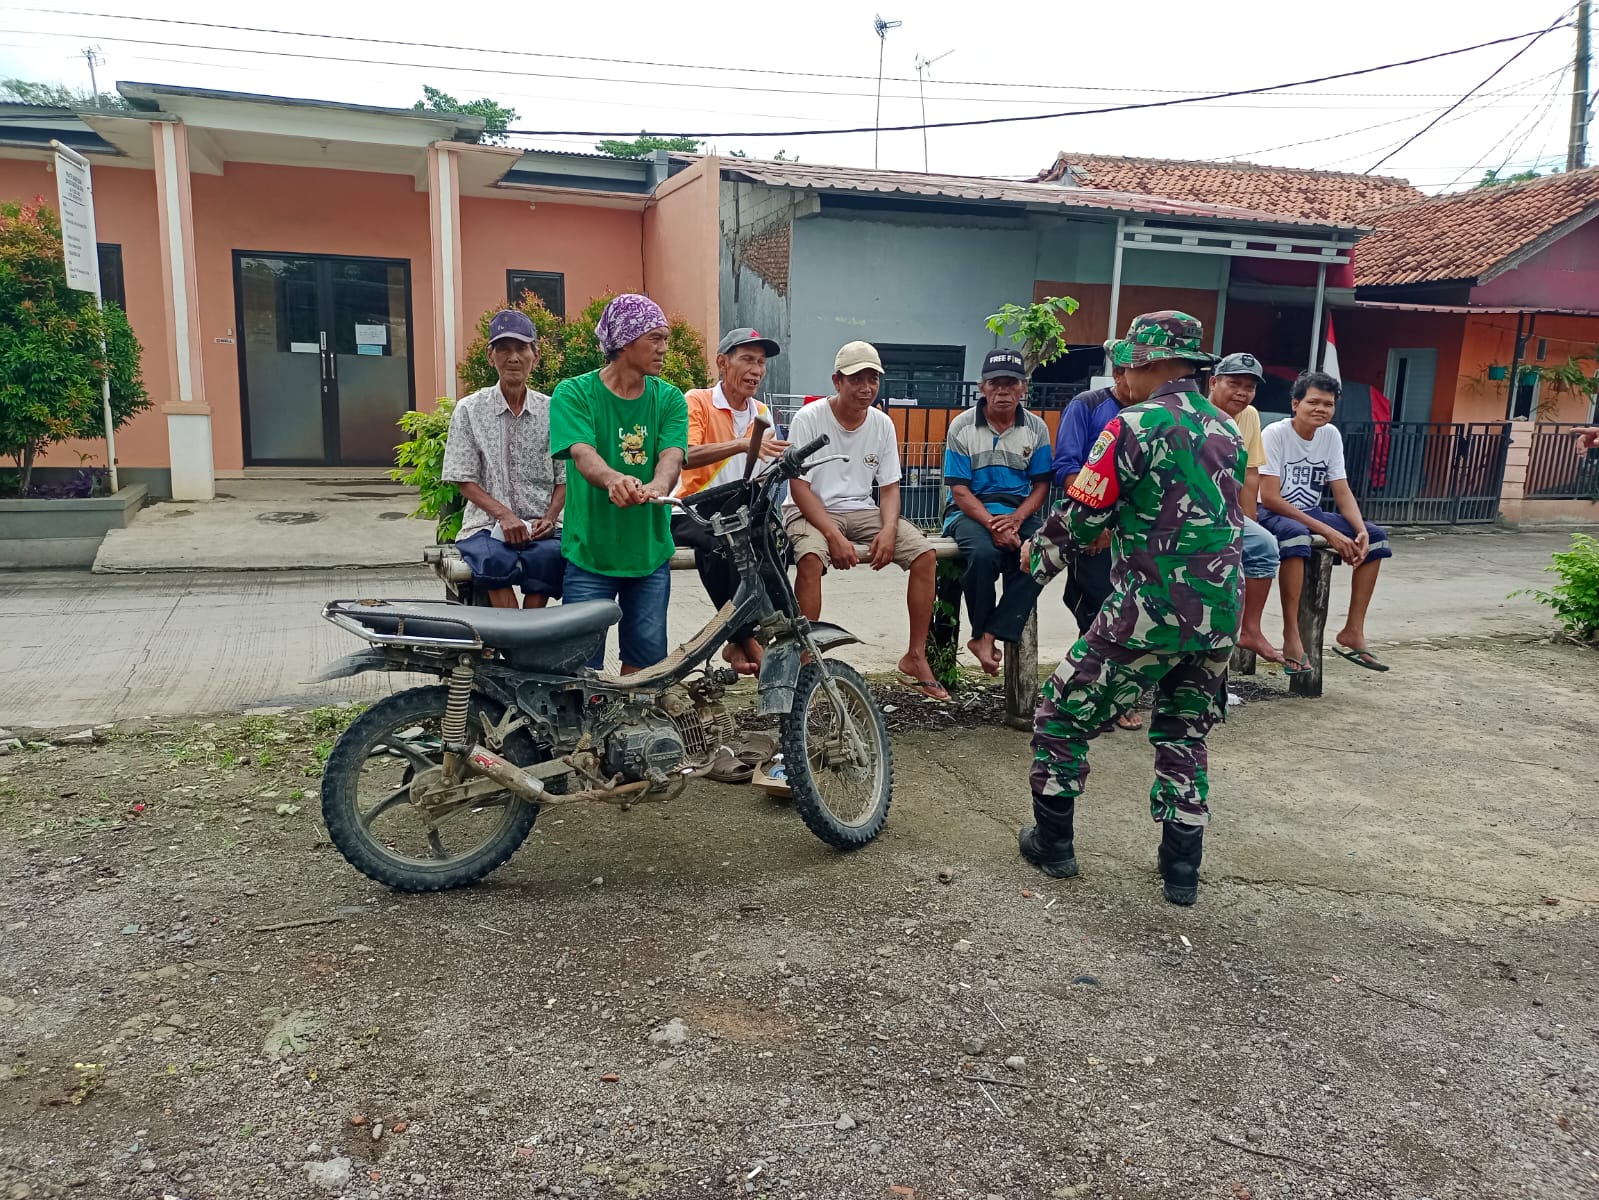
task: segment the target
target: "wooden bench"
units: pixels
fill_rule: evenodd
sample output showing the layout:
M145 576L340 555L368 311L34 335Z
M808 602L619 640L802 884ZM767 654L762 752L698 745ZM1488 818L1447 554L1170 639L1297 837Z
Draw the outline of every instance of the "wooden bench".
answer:
M1004 643L1004 682L1006 702L1006 722L1013 727L1031 729L1038 691L1038 661L1037 614L1035 609L1024 628L1022 640L1016 643ZM463 603L474 603L471 571L451 542L424 548L423 559L444 582L451 597ZM939 560L955 559L959 554L958 545L952 538L931 535L928 539ZM670 565L674 571L695 569L692 549L680 548L674 552ZM869 556L869 546L857 545L856 550L864 562ZM953 597L958 631L959 589L956 585ZM949 581L940 579L939 586L949 600Z
M1304 581L1299 606L1299 628L1310 670L1306 673L1290 676L1290 693L1301 697L1318 698L1323 694L1323 650L1325 629L1330 602L1330 588L1333 571L1339 560L1324 538L1315 535L1312 540L1312 553L1306 564ZM1257 672L1257 654L1238 646L1233 653L1231 669L1240 675L1251 676Z

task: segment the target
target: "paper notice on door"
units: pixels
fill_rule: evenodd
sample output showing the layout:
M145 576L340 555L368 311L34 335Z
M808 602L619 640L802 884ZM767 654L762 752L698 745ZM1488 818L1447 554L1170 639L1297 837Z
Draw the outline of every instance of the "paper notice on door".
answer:
M387 326L383 324L355 324L354 329L356 346L387 346Z
M383 345L360 344L356 348L358 355L381 355L385 352Z
M320 345L316 342L291 342L288 350L292 353L314 354L320 352Z

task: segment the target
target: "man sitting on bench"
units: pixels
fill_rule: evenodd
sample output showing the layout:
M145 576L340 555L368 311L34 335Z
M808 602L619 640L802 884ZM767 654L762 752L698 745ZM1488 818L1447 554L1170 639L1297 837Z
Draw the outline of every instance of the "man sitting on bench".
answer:
M1281 560L1279 587L1284 617L1284 669L1291 676L1311 671L1298 625L1299 604L1305 580L1305 564L1312 554L1312 535L1320 535L1348 566L1353 568L1351 599L1345 626L1336 636L1335 652L1359 666L1374 671L1388 671L1367 646L1364 623L1376 584L1381 560L1392 556L1385 529L1365 521L1347 481L1341 435L1331 422L1342 387L1338 379L1321 371L1304 371L1291 388L1292 419L1267 426L1262 436L1267 460L1260 473L1261 524L1278 538ZM1324 486L1330 488L1338 512L1328 512L1319 507Z
M988 353L981 369L978 404L959 415L948 428L942 473L950 494L944 512L943 532L959 544L964 567L962 585L973 636L967 645L987 675L998 675L1003 663L991 618L995 613L996 587L1002 577L1007 593L1020 584L1031 591L1031 584L1018 557L1021 544L1035 535L1043 520L1039 512L1046 501L1052 476L1050 434L1043 420L1023 406L1027 383L1024 358L1015 349L997 348Z
M487 357L499 376L498 383L461 399L454 407L442 462L442 480L456 485L468 504L455 545L494 607L517 607L515 587L522 588L524 608L543 608L551 597L560 598L565 568L557 528L567 491L550 453L550 397L527 386L537 356L537 334L530 318L516 310L503 310L491 319Z

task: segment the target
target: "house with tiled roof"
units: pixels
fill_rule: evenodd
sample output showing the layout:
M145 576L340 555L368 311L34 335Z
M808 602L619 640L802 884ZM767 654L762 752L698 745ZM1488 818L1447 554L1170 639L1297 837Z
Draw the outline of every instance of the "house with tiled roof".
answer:
M1359 223L1355 218L1370 211L1420 199L1423 193L1401 178L1324 170L1280 167L1244 162L1220 162L1070 153L1062 151L1055 162L1035 176L1036 181L1091 188L1135 192L1193 202L1225 204L1336 222Z
M1356 310L1339 345L1358 336L1369 344L1355 351L1355 363L1386 347L1388 359L1409 357L1434 383L1428 413L1433 420L1474 421L1535 417L1545 420L1587 420L1593 416L1591 398L1569 388L1558 389L1534 372L1575 362L1592 375L1599 341L1599 191L1599 167L1418 200L1361 214L1359 220L1376 230L1362 242L1355 260Z

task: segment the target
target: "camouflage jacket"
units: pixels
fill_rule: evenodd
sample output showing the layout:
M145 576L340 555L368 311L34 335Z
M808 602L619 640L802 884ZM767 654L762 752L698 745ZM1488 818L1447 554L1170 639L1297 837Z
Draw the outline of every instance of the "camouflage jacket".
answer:
M1056 505L1034 541L1029 570L1040 583L1062 570L1070 547L1090 543L1108 526L1112 535L1112 593L1088 632L1091 638L1156 654L1222 649L1235 643L1241 619L1242 585L1240 492L1247 458L1241 438L1225 416L1198 393L1192 377L1163 384L1148 401L1123 409L1102 431L1066 498Z

